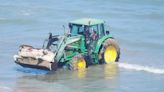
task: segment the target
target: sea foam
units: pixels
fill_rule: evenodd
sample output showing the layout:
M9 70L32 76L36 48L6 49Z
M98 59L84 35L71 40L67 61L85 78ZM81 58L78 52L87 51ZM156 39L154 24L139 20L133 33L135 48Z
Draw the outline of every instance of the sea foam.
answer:
M143 71L157 74L164 74L164 69L155 68L153 67L145 66L134 64L122 63L118 63L118 66L121 68L132 70L139 71Z

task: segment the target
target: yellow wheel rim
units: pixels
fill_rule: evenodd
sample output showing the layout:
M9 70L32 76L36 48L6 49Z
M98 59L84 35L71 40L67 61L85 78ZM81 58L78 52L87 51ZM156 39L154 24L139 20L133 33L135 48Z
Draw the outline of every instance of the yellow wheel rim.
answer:
M105 49L104 56L104 58L106 63L115 62L117 57L117 51L115 47L111 45L109 46Z
M77 62L77 66L78 70L84 70L86 67L86 63L84 59L79 59Z

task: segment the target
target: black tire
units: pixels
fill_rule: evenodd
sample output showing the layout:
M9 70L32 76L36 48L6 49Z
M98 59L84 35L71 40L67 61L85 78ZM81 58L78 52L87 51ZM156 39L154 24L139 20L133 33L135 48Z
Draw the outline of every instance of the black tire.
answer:
M108 39L104 41L104 42L101 46L99 52L99 62L100 64L114 62L118 62L120 57L120 49L118 45L118 44L115 39L111 38L108 38ZM108 62L106 58L105 60L106 57L104 56L107 56L106 51L109 47L110 48L112 48L112 51L114 49L115 50L114 53L115 51L114 58L113 57L111 61L110 57L107 58L109 58ZM110 50L110 49L107 51L109 52Z
M77 71L78 70L82 70L86 68L86 62L84 58L81 54L76 54L78 55L73 56L71 60L70 61L70 70ZM81 62L81 64L83 64L80 69L79 67L81 67L77 65Z

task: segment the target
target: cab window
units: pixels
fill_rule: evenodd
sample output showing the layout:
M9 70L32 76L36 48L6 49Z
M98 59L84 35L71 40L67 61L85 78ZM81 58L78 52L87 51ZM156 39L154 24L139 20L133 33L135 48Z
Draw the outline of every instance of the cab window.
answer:
M105 35L104 24L100 24L99 27L100 25L100 36L104 36Z
M72 24L68 27L70 27L71 34L75 35L78 34L82 34L84 31L84 27L82 25L78 25Z

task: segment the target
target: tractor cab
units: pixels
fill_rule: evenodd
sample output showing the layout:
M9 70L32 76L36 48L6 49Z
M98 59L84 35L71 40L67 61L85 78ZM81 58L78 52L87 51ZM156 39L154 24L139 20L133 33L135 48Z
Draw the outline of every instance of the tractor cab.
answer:
M99 39L105 36L106 34L104 26L104 21L102 20L97 19L83 18L85 19L81 19L73 21L70 22L69 25L71 36L80 35L82 35L85 39L85 45L88 52L89 50L89 53L92 53L95 47L98 40Z
M70 22L69 25L71 35L84 35L86 37L91 37L93 41L94 40L95 40L99 38L104 36L106 33L104 27L104 21L96 19L84 18L85 19L81 19L73 21Z

